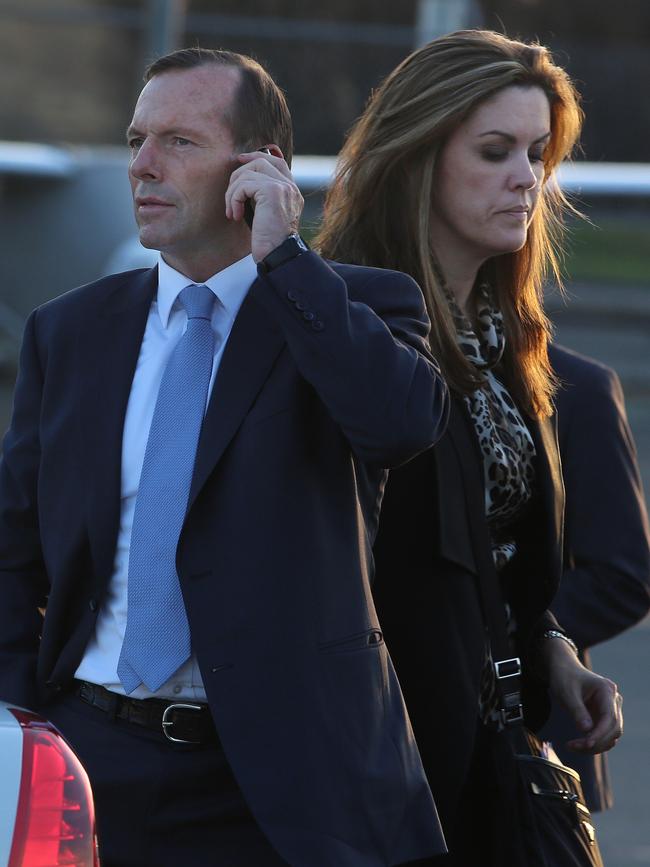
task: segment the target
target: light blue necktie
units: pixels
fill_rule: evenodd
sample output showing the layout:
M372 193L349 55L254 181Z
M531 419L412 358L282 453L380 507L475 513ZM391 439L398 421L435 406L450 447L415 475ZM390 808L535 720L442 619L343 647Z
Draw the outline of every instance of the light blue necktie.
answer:
M143 682L151 691L157 690L191 655L190 632L175 563L177 543L186 512L197 447L205 409L213 361L214 337L211 319L215 296L207 286L193 284L184 288L179 297L188 314L187 329L171 355L162 377L146 448L135 507L129 555L127 627L116 671L128 695Z

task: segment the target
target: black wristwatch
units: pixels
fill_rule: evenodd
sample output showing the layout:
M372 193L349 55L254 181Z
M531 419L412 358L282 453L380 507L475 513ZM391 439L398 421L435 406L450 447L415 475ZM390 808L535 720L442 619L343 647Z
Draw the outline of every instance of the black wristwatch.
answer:
M274 249L258 263L258 271L262 274L266 274L288 261L310 250L310 248L298 233L291 233L279 246Z

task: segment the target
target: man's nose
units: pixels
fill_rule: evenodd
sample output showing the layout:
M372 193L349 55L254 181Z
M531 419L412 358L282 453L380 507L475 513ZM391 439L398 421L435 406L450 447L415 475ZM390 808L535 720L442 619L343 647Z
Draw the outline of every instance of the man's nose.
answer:
M161 175L161 164L159 156L158 149L153 141L147 138L141 144L138 149L133 151L129 167L130 174L139 179L159 179Z

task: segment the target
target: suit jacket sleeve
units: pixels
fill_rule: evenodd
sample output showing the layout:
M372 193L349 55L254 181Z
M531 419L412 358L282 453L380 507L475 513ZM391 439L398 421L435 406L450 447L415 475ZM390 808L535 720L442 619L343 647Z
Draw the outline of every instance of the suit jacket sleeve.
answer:
M42 389L42 371L36 347L36 312L27 321L20 361L18 378L15 391L12 423L3 441L3 456L0 467L0 668L1 698L27 706L35 705L36 661L42 618L40 611L46 604L48 588L39 537L39 520L37 510L37 489L40 452L38 421Z
M301 375L312 385L360 459L387 468L403 463L435 442L443 432L448 412L447 388L426 346L429 324L422 295L415 281L401 273L339 265L335 270L312 251L295 258L255 283L256 298L280 326Z
M559 356L551 354L552 364L565 382L558 398L558 415L561 453L566 491L566 513L565 536L566 564L560 589L552 607L559 621L582 649L613 637L642 619L650 608L650 556L648 542L648 522L633 440L626 417L623 394L619 379L612 370L577 356ZM574 363L576 358L582 364L577 368Z

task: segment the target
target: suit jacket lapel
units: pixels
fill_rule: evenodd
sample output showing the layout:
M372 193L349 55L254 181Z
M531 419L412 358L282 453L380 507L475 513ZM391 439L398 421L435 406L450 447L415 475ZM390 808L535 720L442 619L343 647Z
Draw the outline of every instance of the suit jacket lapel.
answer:
M286 343L281 332L269 319L268 315L256 301L252 286L235 321L222 358L209 403L198 447L193 479L188 506L188 512L196 497L242 422L247 412L268 376L276 358Z
M97 574L102 578L108 577L112 572L119 521L121 486L121 457L123 426L131 386L149 310L157 283L157 268L129 277L117 285L98 310L96 318L80 323L78 343L78 368L80 379L80 422L84 470L86 474L87 508L90 541Z

